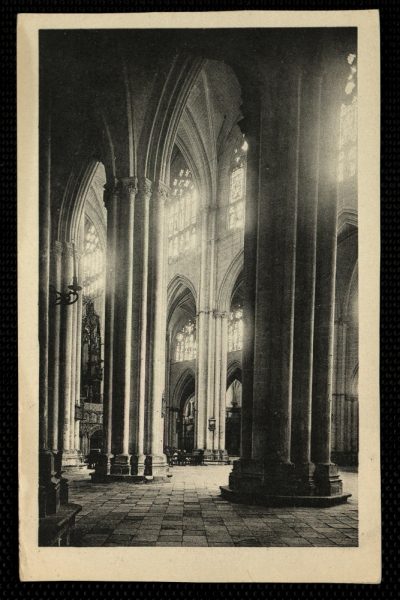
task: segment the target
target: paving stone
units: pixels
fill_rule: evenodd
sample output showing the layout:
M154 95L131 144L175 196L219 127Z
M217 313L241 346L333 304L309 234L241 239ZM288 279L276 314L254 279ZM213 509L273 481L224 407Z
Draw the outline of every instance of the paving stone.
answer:
M231 467L217 466L201 467L174 467L172 479L165 483L155 482L145 485L135 485L119 482L108 484L94 484L82 478L70 482L70 501L83 505L83 511L78 515L75 536L76 545L131 546L182 545L247 546L356 546L358 542L358 519L356 502L338 507L319 509L295 507L279 508L232 504L220 497L219 485L227 481Z

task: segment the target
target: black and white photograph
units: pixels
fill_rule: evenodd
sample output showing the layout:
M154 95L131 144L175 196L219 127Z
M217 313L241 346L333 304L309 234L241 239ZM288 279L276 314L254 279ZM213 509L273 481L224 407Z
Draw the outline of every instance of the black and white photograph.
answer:
M38 514L31 524L40 556L55 559L65 546L77 558L81 549L137 549L181 549L179 563L197 549L238 549L302 549L311 564L317 549L360 550L359 504L366 487L362 487L361 411L380 410L374 360L364 359L363 373L372 375L365 398L358 378L362 343L378 331L376 320L361 326L359 303L378 313L378 299L359 285L359 265L362 258L359 231L361 130L359 120L362 49L356 24L317 24L303 12L300 26L258 24L255 13L247 26L237 13L235 27L220 18L211 28L193 16L190 26L181 26L172 13L161 27L147 14L145 24L135 26L135 15L120 15L119 26L108 25L106 14L101 26L86 26L79 14L63 28L62 18L37 26L37 99L31 98L37 108L37 154L31 171L37 178L32 204L36 204L35 249L26 264L36 274L36 296L29 301L36 309L37 365L28 362L37 379L37 395L23 399L37 404L37 421L20 410L22 422L28 417L38 474L29 491ZM379 441L379 421L369 439Z

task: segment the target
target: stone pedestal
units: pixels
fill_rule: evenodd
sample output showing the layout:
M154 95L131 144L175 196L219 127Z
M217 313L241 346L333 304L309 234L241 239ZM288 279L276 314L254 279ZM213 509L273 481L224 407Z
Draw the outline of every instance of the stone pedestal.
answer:
M75 516L81 511L82 507L76 504L71 503L62 505L56 514L46 516L46 517L39 519L39 546L45 547L52 546L68 546L73 545L73 536L75 524Z

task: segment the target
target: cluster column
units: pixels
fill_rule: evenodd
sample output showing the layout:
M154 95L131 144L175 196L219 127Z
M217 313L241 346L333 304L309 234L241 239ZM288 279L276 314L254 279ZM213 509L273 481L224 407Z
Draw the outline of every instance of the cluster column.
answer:
M336 183L338 107L332 100L335 96L335 76L328 78L330 63L325 64L326 72L311 56L308 66L293 66L284 74L272 75L263 95L260 126L257 252L255 272L254 315L254 342L244 347L244 365L253 351L254 369L252 381L244 380L244 409L249 408L246 395L252 390L251 448L247 436L243 435L241 459L235 463L229 481L229 488L221 488L224 495L244 500L257 497L266 503L331 504L346 501L336 467L330 462L330 423L332 386L333 320L336 244L336 216L337 212ZM247 310L251 313L251 284L246 295ZM245 416L244 433L249 433L248 420ZM245 252L245 273L249 254ZM249 249L251 239L246 231Z
M131 456L129 451L131 386L132 315L132 300L134 232L134 211L137 188L136 178L128 177L119 180L115 198L118 205L116 209L118 214L118 237L116 241L117 259L114 266L115 304L114 327L114 335L118 334L113 347L113 382L112 417L113 425L112 450L114 457L111 466L110 473L116 475L131 475Z
M215 312L215 335L216 339L215 350L215 403L217 408L216 413L216 432L217 448L220 460L225 460L227 456L225 445L226 417L226 393L227 371L227 357L228 335L228 316L226 312Z
M118 198L116 186L106 185L104 192L104 200L107 213L107 248L106 271L105 302L105 325L104 348L104 383L103 406L103 432L104 436L103 451L96 466L96 477L101 479L110 474L112 454L112 409L114 365L114 341L115 319L115 288L116 246L118 219Z
M163 428L162 405L165 383L165 351L166 313L166 274L165 270L166 238L164 234L165 214L165 206L168 196L169 188L159 181L152 194L150 212L150 226L149 251L149 306L151 313L148 321L149 333L149 359L148 368L149 376L148 399L147 403L150 409L149 428L150 437L149 444L149 462L151 462L151 475L155 477L166 476L167 462L163 447Z

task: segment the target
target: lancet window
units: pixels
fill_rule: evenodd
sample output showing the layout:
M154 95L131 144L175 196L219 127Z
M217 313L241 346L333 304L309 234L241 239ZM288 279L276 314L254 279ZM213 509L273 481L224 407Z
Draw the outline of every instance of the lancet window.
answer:
M243 310L241 306L237 305L232 308L229 314L228 329L228 352L230 352L242 350L243 346Z
M358 113L357 90L357 58L355 54L351 53L346 56L348 67L348 74L344 84L343 97L340 113L339 163L338 164L338 179L340 183L345 181L356 175L357 169L357 117Z
M104 254L96 228L90 220L86 218L85 222L83 251L82 262L82 268L83 292L85 297L93 299L101 295L104 290L104 275L105 265Z
M193 360L196 358L197 349L196 346L196 336L195 325L192 320L189 320L180 331L176 334L175 360L178 362Z
M196 246L196 226L198 198L197 190L191 172L188 168L181 168L176 177L172 177L171 194L168 209L168 258L170 263L176 260L182 255L192 251Z
M243 229L244 225L245 203L246 177L246 155L248 147L248 143L243 136L241 144L236 147L234 151L232 160L230 178L229 204L228 209L228 229Z

